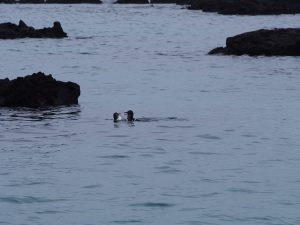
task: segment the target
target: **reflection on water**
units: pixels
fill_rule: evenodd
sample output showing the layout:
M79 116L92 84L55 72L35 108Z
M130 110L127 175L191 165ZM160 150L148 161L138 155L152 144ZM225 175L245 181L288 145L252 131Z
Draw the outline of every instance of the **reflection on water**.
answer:
M72 106L52 107L34 109L30 108L23 108L19 107L15 108L1 108L0 111L0 121L39 121L55 119L69 119L76 120L79 118L80 114L81 111L80 106L76 105Z

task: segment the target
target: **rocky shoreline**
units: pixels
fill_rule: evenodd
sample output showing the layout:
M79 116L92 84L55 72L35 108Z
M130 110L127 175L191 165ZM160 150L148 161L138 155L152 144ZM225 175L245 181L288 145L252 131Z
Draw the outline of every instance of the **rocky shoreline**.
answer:
M71 82L64 82L55 80L51 75L46 75L42 72L38 72L24 77L19 77L13 80L5 79L0 79L0 107L25 107L34 108L54 106L58 106L78 104L78 99L80 95L80 87L78 84Z
M188 8L192 10L202 10L205 12L216 12L220 14L241 15L267 15L290 14L295 14L300 13L300 0L191 0L191 4Z
M216 48L209 52L209 54L238 55L245 55L256 56L260 55L271 56L300 56L300 28L286 28L284 29L279 29L267 30L263 29L245 33L237 35L236 36L227 38L226 43L226 47L220 47Z
M32 27L28 26L21 20L20 20L18 25L11 23L4 23L0 24L0 39L8 39L29 38L63 38L67 37L67 35L63 30L61 26L60 22L54 22L52 27L49 28L35 29Z

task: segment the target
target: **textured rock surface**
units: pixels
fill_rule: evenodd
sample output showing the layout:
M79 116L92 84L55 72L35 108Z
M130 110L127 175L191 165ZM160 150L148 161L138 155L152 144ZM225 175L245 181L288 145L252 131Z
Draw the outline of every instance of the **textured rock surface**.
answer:
M27 26L21 19L18 25L11 23L4 23L0 24L0 39L7 39L28 38L62 38L67 37L67 35L63 30L60 23L58 22L54 22L53 27L49 28L37 29L32 28L34 27Z
M77 84L70 82L65 82L57 81L50 75L46 75L40 72L34 74L23 77L19 77L13 80L5 79L0 79L0 107L28 107L35 108L39 107L56 106L78 104L78 99L80 95L80 88Z
M208 54L214 54L237 55L241 55L245 54L253 56L257 55L276 56L300 56L300 28L289 28L285 29L264 30L264 29L251 32L244 33L236 36L227 38L226 43L226 47L220 47L213 50Z
M197 10L201 10L209 12L217 12L221 14L238 14L253 15L276 14L293 14L300 13L300 0L191 0L191 5L189 9Z

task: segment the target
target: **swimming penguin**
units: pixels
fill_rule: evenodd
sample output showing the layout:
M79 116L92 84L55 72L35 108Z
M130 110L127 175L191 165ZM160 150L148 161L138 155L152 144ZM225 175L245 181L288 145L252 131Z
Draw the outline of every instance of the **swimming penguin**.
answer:
M132 110L128 110L128 111L124 113L127 114L127 121L132 122L136 120L134 117L134 114Z
M114 122L118 122L122 120L122 119L119 113L115 112L113 115L113 120Z
M127 121L130 122L136 121L140 121L140 119L137 119L132 116L134 115L132 110L128 110L128 111L123 113L127 114Z

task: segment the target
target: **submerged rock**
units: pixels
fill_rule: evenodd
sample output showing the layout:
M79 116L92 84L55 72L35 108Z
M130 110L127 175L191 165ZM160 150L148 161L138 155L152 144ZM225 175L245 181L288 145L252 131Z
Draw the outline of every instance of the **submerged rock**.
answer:
M79 85L72 82L67 82L57 81L50 75L46 75L43 73L39 72L23 77L19 77L13 80L5 79L0 79L0 107L28 107L33 108L53 106L58 106L67 105L78 104L78 99L80 95L80 89Z
M60 23L58 22L54 22L53 27L49 28L38 29L34 29L33 27L28 26L21 20L20 20L18 25L11 23L4 23L0 24L0 39L7 39L28 38L62 38L67 37L67 35L63 30Z
M191 5L188 9L197 10L202 10L208 12L217 12L221 14L233 14L250 15L285 14L293 14L300 13L300 0L191 0Z
M237 35L236 36L227 38L226 43L226 47L219 47L209 52L209 54L239 55L246 54L252 56L260 55L273 56L300 56L300 28L287 28L285 29L279 29L267 30L263 29L255 31L245 33Z

